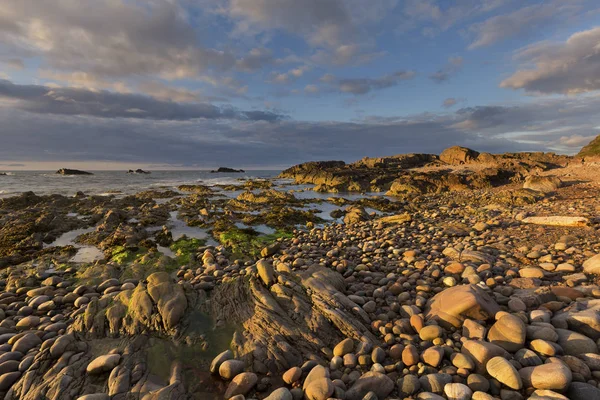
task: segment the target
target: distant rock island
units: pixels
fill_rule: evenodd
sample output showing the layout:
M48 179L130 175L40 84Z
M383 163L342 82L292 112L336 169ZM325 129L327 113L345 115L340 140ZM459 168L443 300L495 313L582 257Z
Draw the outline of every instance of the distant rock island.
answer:
M88 172L74 169L60 168L56 173L56 174L67 175L93 175L93 173Z
M221 167L216 170L211 170L211 173L243 173L246 172L242 169L240 169L238 170L226 167Z
M147 171L145 171L141 169L131 170L131 169L126 173L131 174L151 174L151 172Z

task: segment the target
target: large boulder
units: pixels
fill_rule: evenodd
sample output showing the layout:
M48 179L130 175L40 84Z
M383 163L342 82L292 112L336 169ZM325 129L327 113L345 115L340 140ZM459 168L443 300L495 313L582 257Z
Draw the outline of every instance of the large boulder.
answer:
M448 164L455 165L459 165L469 163L475 161L479 155L479 153L471 149L463 147L458 146L454 146L444 150L440 155L440 160Z
M449 326L460 327L466 318L477 320L486 320L494 317L496 313L500 311L498 304L482 288L475 285L461 285L449 288L434 296L430 302L426 314L428 320L432 319L437 321L442 325Z
M552 192L556 190L562 186L562 181L558 177L552 176L541 176L531 175L527 176L523 185L523 188L545 193Z

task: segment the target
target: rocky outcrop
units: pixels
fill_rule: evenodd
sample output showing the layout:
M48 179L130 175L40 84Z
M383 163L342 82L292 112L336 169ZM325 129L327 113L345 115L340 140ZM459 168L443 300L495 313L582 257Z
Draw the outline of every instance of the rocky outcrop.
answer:
M479 153L475 151L468 148L458 146L454 146L444 150L440 155L440 160L447 164L454 165L460 165L469 163L475 161L479 155Z
M127 173L130 174L151 174L151 172L143 170L144 169L139 169L133 170L129 169Z
M552 153L514 153L498 154L480 153L464 147L455 146L443 151L440 156L428 154L404 154L395 156L378 158L365 158L350 164L339 161L309 162L286 169L280 174L281 178L293 179L298 184L313 184L316 192L387 192L391 195L434 193L446 190L460 190L488 188L521 181L526 176L553 168L559 165L565 165L571 159L567 156L558 156Z
M87 306L84 314L79 316L74 325L75 330L91 337L106 337L112 335L128 334L133 335L148 331L162 332L166 334L175 334L187 308L188 304L186 296L182 287L174 283L166 272L158 272L148 276L146 285L140 283L135 288L121 291L114 296L91 300Z
M70 169L62 168L57 171L56 174L67 175L93 175L93 173L88 172L74 169Z
M577 156L586 160L588 159L593 160L600 160L600 135L595 138L588 144L581 149Z
M240 169L238 170L227 167L220 167L216 170L211 170L211 173L243 173L246 172L242 169Z
M261 282L255 279L238 279L227 286L215 289L211 298L211 312L217 319L236 324L241 324L244 335L235 335L232 345L235 353L243 356L247 364L255 366L255 370L282 371L296 365L300 365L305 358L310 357L322 360L326 357L322 349L331 348L343 337L349 337L374 344L379 342L369 331L370 317L344 294L345 283L341 275L328 269L314 266L298 275L298 279L284 272L277 275L277 283L268 288ZM362 311L355 315L356 310Z

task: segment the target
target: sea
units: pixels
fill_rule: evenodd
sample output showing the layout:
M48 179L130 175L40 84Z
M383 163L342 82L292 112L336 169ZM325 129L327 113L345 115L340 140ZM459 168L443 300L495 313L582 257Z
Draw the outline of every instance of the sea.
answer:
M150 189L174 189L181 184L203 184L208 186L223 185L238 185L249 179L264 179L276 177L280 171L270 170L255 170L242 173L214 173L204 170L171 170L169 171L153 171L149 174L129 174L124 171L90 171L94 175L72 175L68 176L57 174L53 171L22 171L6 172L8 175L0 175L0 198L13 196L25 192L31 191L39 195L52 194L73 195L79 191L89 195L101 195L116 194L127 195Z

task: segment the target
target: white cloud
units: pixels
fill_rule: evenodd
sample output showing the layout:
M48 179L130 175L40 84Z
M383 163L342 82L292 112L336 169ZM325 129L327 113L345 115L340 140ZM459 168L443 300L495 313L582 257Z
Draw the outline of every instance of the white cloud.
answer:
M488 46L512 37L523 36L542 29L546 29L548 25L567 22L572 19L577 17L585 11L585 4L598 4L591 0L573 0L569 1L553 0L524 7L510 13L493 16L482 22L474 24L468 30L475 35L474 41L469 45L469 49L474 49Z
M524 89L529 92L544 93L559 93L570 94L600 90L600 26L593 29L573 34L566 42L559 43L551 42L542 42L534 44L521 50L517 54L517 59L525 63L525 67L519 70L501 83L501 87L516 89ZM533 68L527 67L534 64Z
M115 0L62 0L50 1L24 0L5 0L0 10L0 44L10 49L15 54L23 54L29 57L42 57L42 68L65 72L78 72L105 78L115 78L146 76L155 76L166 79L196 78L212 69L226 70L234 66L236 59L231 53L206 47L201 44L195 31L186 18L186 12L173 1L161 1L135 2Z

